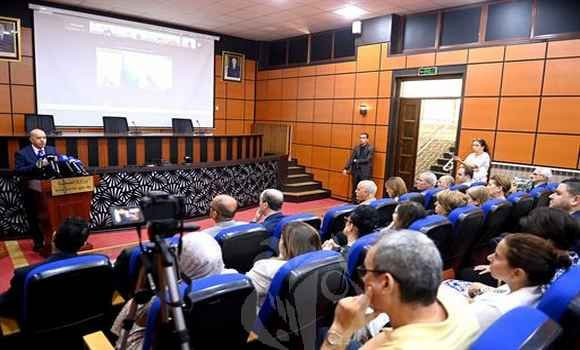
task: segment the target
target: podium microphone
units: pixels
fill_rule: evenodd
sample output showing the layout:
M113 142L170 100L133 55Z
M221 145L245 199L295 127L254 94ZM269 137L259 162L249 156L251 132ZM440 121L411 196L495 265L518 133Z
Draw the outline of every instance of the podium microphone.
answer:
M67 169L70 175L71 174L78 175L78 173L68 161L69 159L69 157L65 155L60 155L58 158L59 163L63 163Z
M89 174L84 167L83 163L79 160L72 157L69 157L69 164L71 164L76 170L79 175L89 175Z
M46 158L51 168L51 169L56 176L57 177L61 177L61 174L60 169L57 162L58 160L57 156L55 155L47 155Z

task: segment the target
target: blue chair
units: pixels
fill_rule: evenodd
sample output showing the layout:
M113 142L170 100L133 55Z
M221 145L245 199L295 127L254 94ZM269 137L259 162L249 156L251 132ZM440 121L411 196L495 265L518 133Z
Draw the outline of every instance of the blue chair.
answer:
M416 192L411 192L404 194L399 197L399 202L409 201L413 201L418 203L422 205L424 205L424 197L422 193Z
M446 261L450 253L448 252L449 248L449 243L452 237L452 226L450 221L446 217L438 215L429 215L421 219L415 220L409 227L409 229L418 231L423 233L433 240L439 251L443 260Z
M453 234L450 240L450 245L447 250L449 255L444 263L444 269L453 268L457 272L463 265L466 257L477 238L480 234L483 228L484 218L484 213L481 208L471 205L466 206L454 209L448 214L448 220L452 223L453 229Z
M551 318L563 327L563 335L559 342L560 346L557 348L567 349L571 349L579 339L578 334L580 334L580 266L573 266L556 280L551 285L541 298L537 308L545 313Z
M458 191L465 193L468 188L470 188L470 185L464 184L455 184L457 185L450 186L449 190Z
M338 301L348 293L348 281L345 270L346 264L341 254L333 251L315 251L298 256L290 260L280 268L274 277L265 300L259 312L254 330L260 342L275 348L308 349L318 348L322 343L323 330L332 324L335 306Z
M304 222L312 226L316 230L320 229L321 222L320 218L316 215L311 213L298 213L300 214L289 215L280 220L276 226L273 232L273 236L279 239L285 226L289 223L294 222Z
M364 236L356 240L352 245L348 253L347 260L347 272L350 279L352 283L351 293L349 294L353 295L357 286L362 288L362 282L359 278L357 272L357 268L363 265L367 253L371 246L375 244L380 238L381 234L376 232Z
M434 209L435 203L437 197L437 194L443 190L444 189L438 188L431 188L433 189L426 190L422 192L422 193L424 197L424 201L423 205L426 210L430 210Z
M486 257L495 249L495 245L492 240L507 230L509 221L511 214L513 205L508 200L494 199L490 199L483 204L481 208L484 210L484 226L481 234L474 246L474 250L471 255L470 267L471 266L486 264Z
M235 269L239 272L244 273L251 269L255 261L265 258L271 257L273 253L270 247L272 237L263 225L255 223L245 224L225 228L219 231L215 238L221 247L225 266Z
M249 333L256 320L257 297L254 286L249 278L242 274L234 273L228 274L214 275L194 280L185 291L185 301L184 314L190 335L192 349L234 349L241 348L246 345Z
M542 312L536 309L528 307L519 307L509 311L497 320L479 336L479 338L473 342L470 348L472 350L490 350L500 349L505 350L534 349L547 349L553 344L561 332L560 326Z
M507 200L511 202L513 206L507 229L511 232L519 232L519 220L523 217L527 216L534 206L534 198L530 196L525 192L519 192L513 193L507 197Z
M320 231L321 240L324 241L331 238L335 234L342 231L345 225L345 217L349 215L356 207L356 205L348 204L338 206L330 209L326 212L323 218L321 226Z
M378 218L377 227L385 227L389 225L392 221L392 216L398 203L396 200L389 198L382 198L384 199L379 199L371 202L369 205L377 210L378 214Z
M59 330L91 329L96 330L104 326L106 320L110 315L113 290L113 273L112 266L107 256L98 254L87 254L42 264L30 270L24 278L22 301L18 318L20 328L24 334L34 335L43 334Z

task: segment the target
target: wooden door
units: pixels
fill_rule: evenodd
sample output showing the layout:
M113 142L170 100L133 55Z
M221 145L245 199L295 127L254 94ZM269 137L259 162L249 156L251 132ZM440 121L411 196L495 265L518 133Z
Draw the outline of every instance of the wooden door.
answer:
M397 118L397 141L395 155L395 163L394 172L396 176L400 176L405 182L409 189L414 186L416 155L417 157L417 150L421 105L421 99L409 99L401 98Z

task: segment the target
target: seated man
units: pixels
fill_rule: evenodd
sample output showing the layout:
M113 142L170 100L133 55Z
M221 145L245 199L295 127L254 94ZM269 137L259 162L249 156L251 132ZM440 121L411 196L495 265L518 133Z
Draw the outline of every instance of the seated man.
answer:
M84 219L72 217L67 219L60 225L53 238L53 242L55 246L55 252L45 262L15 269L13 277L11 281L10 289L0 296L0 314L15 317L18 315L24 286L25 278L29 271L38 266L45 263L73 257L77 255L77 253L85 243L89 234L89 229L88 224Z
M437 178L435 174L431 172L427 171L422 173L416 178L415 183L415 189L417 192L421 192L434 188L437 182Z
M359 205L368 205L372 201L376 200L375 196L377 191L377 186L373 181L369 180L363 180L359 182L355 191L356 199Z
M580 179L576 178L570 178L562 181L554 192L550 196L550 202L549 206L552 208L558 208L567 212L575 218L580 223Z
M465 165L463 165L458 168L455 181L456 185L463 184L470 186L473 182L473 174L474 174L473 170L474 169L469 166Z
M211 201L210 205L209 216L215 223L215 225L202 231L214 237L224 228L244 224L247 222L237 221L233 219L237 210L237 203L236 199L228 195L218 195Z
M513 179L510 175L504 174L495 174L489 178L488 184L487 184L486 188L491 199L498 199L505 200L511 189Z
M263 220L262 224L264 225L267 231L271 234L273 233L277 224L284 216L282 212L282 207L284 199L282 192L276 189L266 189L260 194L259 201L259 205L254 220L250 221L253 223L257 223Z
M438 292L442 277L442 261L438 251L432 240L423 234L413 231L404 230L387 234L370 249L359 272L364 282L365 294L341 299L336 308L334 320L321 349L345 349L354 332L376 317L378 313L386 313L390 319L391 328L387 328L367 342L361 349L466 349L474 339L479 329L477 321L473 315L465 312L466 302ZM369 307L373 309L373 313L366 312Z
M548 168L542 167L538 167L534 169L534 171L530 174L530 178L532 185L532 189L544 187L546 187L552 175L552 171Z

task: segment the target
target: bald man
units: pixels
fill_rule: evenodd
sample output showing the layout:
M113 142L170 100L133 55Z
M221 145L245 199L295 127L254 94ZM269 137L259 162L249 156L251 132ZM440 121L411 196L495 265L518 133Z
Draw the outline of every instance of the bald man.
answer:
M42 176L44 167L46 167L48 163L46 159L46 155L59 155L55 147L47 145L47 138L45 132L40 129L35 129L30 132L29 136L30 144L17 152L15 159L15 173L20 176L31 178L37 178ZM43 247L43 236L38 226L35 200L31 192L26 187L24 181L22 191L24 205L26 210L29 224L29 232L32 236L34 241L34 251L40 251Z
M209 216L215 223L215 225L202 231L214 237L223 229L229 227L247 223L245 222L233 220L238 207L236 199L228 195L218 195L211 201L210 206Z

